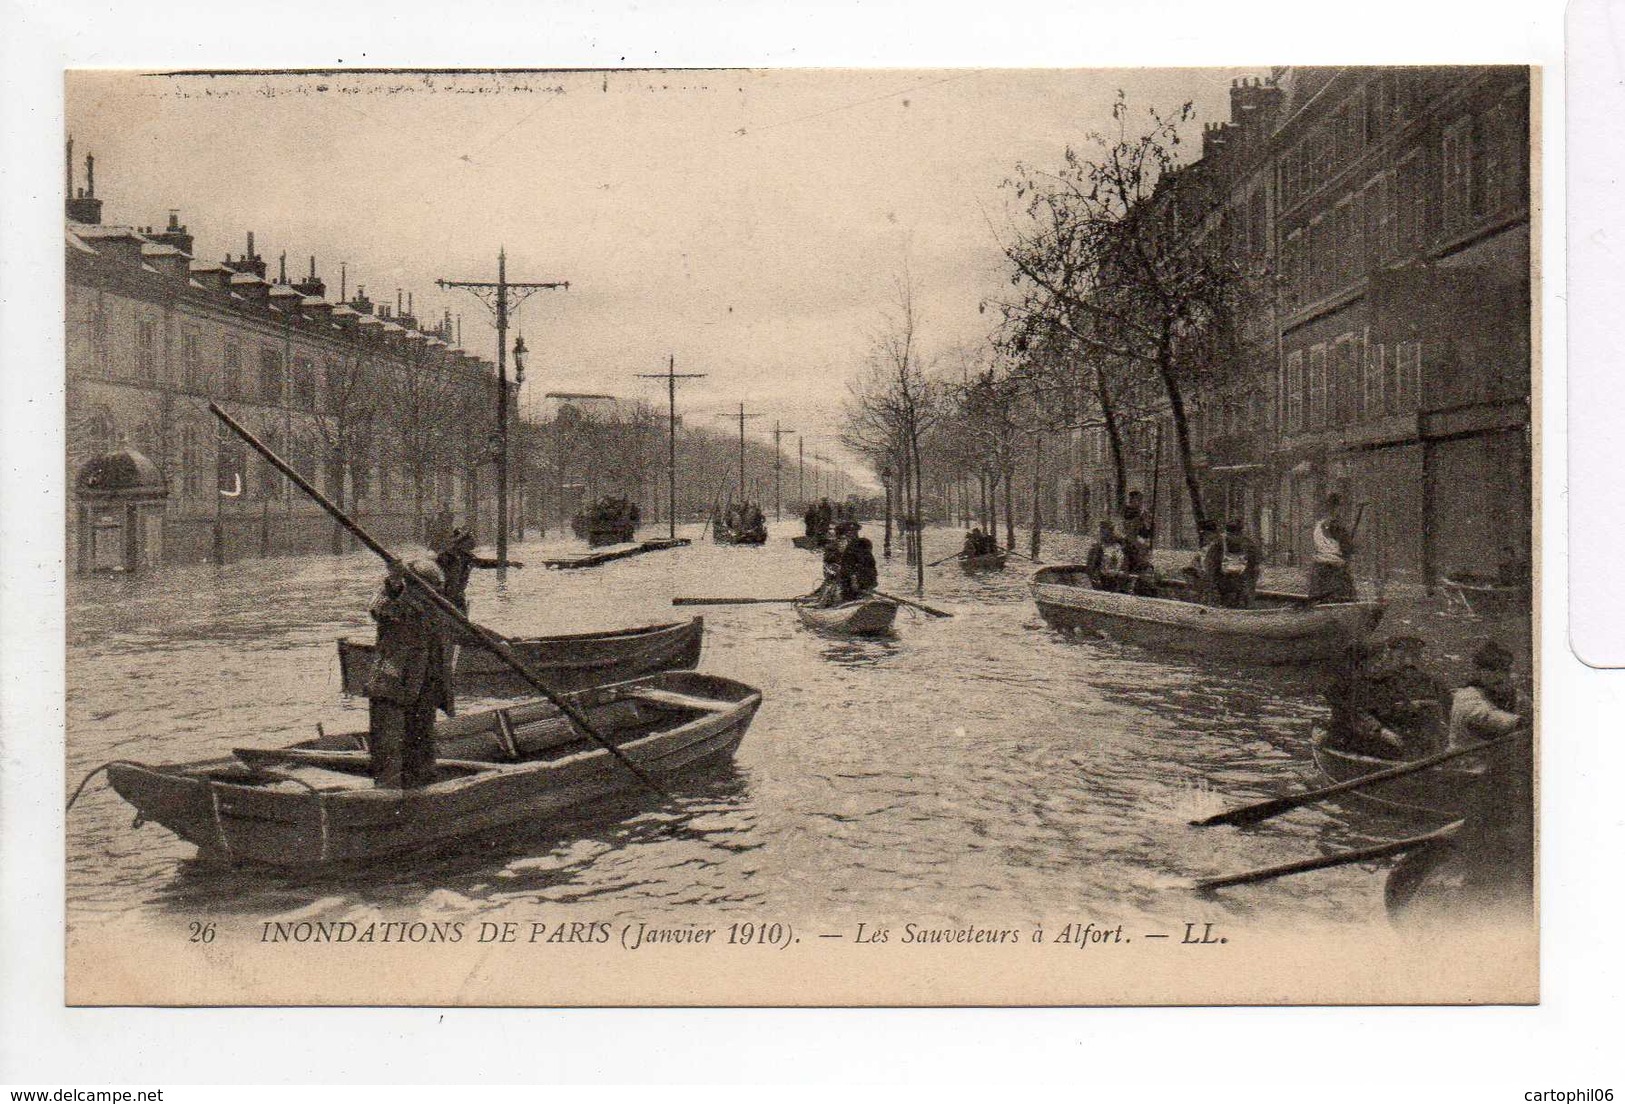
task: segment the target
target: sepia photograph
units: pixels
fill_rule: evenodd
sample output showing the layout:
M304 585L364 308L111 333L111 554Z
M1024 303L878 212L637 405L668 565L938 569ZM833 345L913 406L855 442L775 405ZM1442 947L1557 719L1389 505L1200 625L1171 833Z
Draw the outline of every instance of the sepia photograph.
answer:
M1536 812L1541 68L1521 65L1072 69L68 70L62 135L66 625L65 993L69 1005L777 1006L1535 1003L1539 999Z

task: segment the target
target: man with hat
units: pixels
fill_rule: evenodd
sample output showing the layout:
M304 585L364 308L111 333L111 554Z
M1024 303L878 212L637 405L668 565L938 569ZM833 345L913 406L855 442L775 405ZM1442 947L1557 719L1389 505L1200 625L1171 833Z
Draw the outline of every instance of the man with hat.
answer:
M452 528L450 536L435 558L435 562L444 574L444 594L464 615L468 613L467 586L473 568L491 569L504 566L522 568L524 564L518 561L505 561L476 555L474 551L476 544L474 535L468 528Z
M435 781L434 733L436 708L453 715L454 705L449 626L429 598L403 576L406 570L443 593L446 579L435 563L417 559L408 564L394 563L369 611L377 626L376 658L365 689L369 700L369 748L373 778L378 788L415 789Z
M841 558L841 571L840 575L843 600L850 601L875 589L878 585L878 567L873 552L872 541L860 535L861 526L859 522L850 520L837 525L836 532L840 538Z

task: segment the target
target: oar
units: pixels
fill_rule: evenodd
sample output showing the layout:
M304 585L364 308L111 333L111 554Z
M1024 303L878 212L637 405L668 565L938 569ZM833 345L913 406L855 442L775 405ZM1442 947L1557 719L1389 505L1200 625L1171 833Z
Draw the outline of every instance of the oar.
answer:
M891 600L900 604L918 609L934 617L941 618L949 618L954 614L912 600L891 594L875 590L870 592L879 597Z
M1319 789L1273 799L1190 822L1195 826L1233 825L1240 827L1251 826L1285 812L1334 796L1370 785L1409 775L1461 757L1490 749L1520 733L1521 729L1492 739L1446 751L1420 760Z
M967 554L960 552L952 555L926 565L928 567L938 566L952 560L965 558Z
M1254 883L1293 874L1385 858L1446 839L1458 829L1463 822L1458 821L1432 832L1371 847L1331 855L1198 882L1194 888L1199 891L1207 891L1225 887Z
M1030 556L1013 549L998 548L997 550L1001 553L1012 555L1028 560L1035 563L1039 563L1040 561Z
M675 606L701 606L781 603L792 603L805 600L800 597L674 597L671 604Z
M501 638L471 621L432 584L409 569L364 529L311 485L295 470L212 401L209 410L365 545L415 586L447 618L478 637L485 646L588 736L612 755L648 788L665 798L671 796L591 725L577 708L542 684L524 665Z

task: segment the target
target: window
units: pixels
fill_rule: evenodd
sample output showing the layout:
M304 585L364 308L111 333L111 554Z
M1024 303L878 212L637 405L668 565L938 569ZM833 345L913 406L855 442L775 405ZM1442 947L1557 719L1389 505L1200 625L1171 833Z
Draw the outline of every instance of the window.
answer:
M1287 238L1283 246L1282 255L1282 267L1285 285L1285 298L1288 307L1296 307L1305 301L1304 242L1302 231L1294 230Z
M156 334L157 326L153 320L137 320L136 345L138 379L153 383L157 378Z
M259 473L258 483L260 498L271 499L279 497L282 492L283 476L267 462L254 465ZM280 454L283 448L279 431L272 429L262 435L262 439L271 451Z
M1416 252L1424 246L1429 235L1431 225L1428 210L1425 163L1419 154L1413 153L1398 165L1395 185L1397 192L1394 202L1397 213L1397 252L1402 255Z
M263 346L260 351L260 398L267 403L280 404L283 400L283 370L280 350Z
M235 342L228 340L224 347L222 367L222 393L225 398L234 399L244 397L240 346Z
M1529 154L1527 110L1521 89L1504 98L1486 113L1483 121L1484 137L1480 169L1483 211L1496 212L1519 205L1526 200L1525 173Z
M99 295L91 316L90 323L92 355L94 368L99 374L106 375L111 373L110 352L107 315L103 297Z
M1473 142L1472 119L1468 118L1456 122L1444 131L1442 150L1442 202L1444 223L1447 229L1459 229L1468 224L1473 216L1472 162Z
M181 447L180 451L182 494L188 497L194 497L200 494L202 489L202 459L200 449L199 433L195 426L184 426L181 432Z
M197 392L205 390L204 373L202 359L201 338L197 328L188 328L183 335L183 386L187 391Z
M1327 352L1325 344L1317 344L1311 348L1309 358L1308 399L1307 417L1309 428L1323 428L1327 423Z
M1367 419L1381 417L1386 411L1383 374L1386 346L1381 343L1372 343L1368 337L1365 343L1363 381L1363 401L1364 415Z
M1301 432L1304 428L1304 383L1303 355L1300 349L1287 355L1284 379L1284 417L1287 432Z
M307 357L297 357L294 362L292 385L294 405L305 410L315 410L317 383L314 365Z
M1339 336L1332 345L1329 372L1329 385L1331 396L1329 422L1335 425L1345 425L1357 421L1354 336L1351 332Z
M98 456L111 452L115 444L116 426L110 413L104 408L97 408L89 417L86 428L86 434L91 456Z
M1393 381L1393 409L1397 412L1410 412L1416 410L1419 403L1422 347L1420 342L1400 342L1396 348Z

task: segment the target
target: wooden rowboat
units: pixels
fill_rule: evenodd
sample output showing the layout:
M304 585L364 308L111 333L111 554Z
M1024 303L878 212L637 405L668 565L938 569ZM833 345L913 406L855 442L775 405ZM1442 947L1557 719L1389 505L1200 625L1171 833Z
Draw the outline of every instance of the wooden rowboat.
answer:
M662 671L690 669L699 663L703 641L704 618L696 617L686 622L661 624L623 630L511 640L510 645L524 664L551 690L565 692L632 679ZM458 692L476 696L533 696L535 692L492 652L467 644L459 649L456 670ZM364 697L374 658L374 645L342 638L337 642L344 694Z
M831 607L821 607L808 604L797 604L796 609L804 625L820 631L850 635L879 635L890 631L898 610L898 603L887 599L869 597L857 599Z
M796 548L808 551L821 551L827 542L821 538L803 535L790 538Z
M1503 585L1486 577L1463 573L1442 576L1440 586L1449 601L1459 603L1469 614L1488 619L1496 619L1530 611L1531 591L1528 584Z
M767 538L766 532L762 529L750 530L736 530L725 527L713 529L713 538L715 543L734 545L765 545Z
M1002 571L1007 563L1007 553L990 553L973 556L961 556L958 561L961 569L968 574L972 574L987 571Z
M155 821L199 848L200 857L227 862L310 869L362 864L434 848L516 824L531 826L609 795L642 787L634 775L544 701L444 721L437 728L437 781L411 792L373 787L364 733L328 736L283 749L239 750L234 757L172 767L116 763L107 770L112 787L147 820ZM691 673L670 673L573 694L572 703L637 766L659 781L728 758L741 741L762 699L759 691L733 680Z
M1067 565L1042 568L1033 577L1032 590L1041 616L1052 627L1063 631L1101 633L1118 640L1164 651L1219 658L1237 662L1277 665L1312 663L1339 657L1349 644L1368 637L1384 613L1383 603L1366 601L1310 605L1294 596L1260 593L1253 607L1244 609L1220 608L1175 598L1139 596L1095 589L1082 565Z
M1339 798L1373 811L1436 826L1462 817L1482 771L1482 764L1475 764L1470 757L1416 773L1350 791ZM1399 766L1401 762L1339 749L1329 743L1330 731L1318 725L1311 730L1311 746L1316 767L1328 784L1342 783Z

